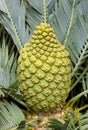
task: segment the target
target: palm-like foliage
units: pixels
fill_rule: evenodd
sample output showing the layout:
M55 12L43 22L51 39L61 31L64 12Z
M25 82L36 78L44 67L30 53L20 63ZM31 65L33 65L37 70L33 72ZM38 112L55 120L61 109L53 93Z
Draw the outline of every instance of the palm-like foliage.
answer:
M5 95L8 95L18 102L19 102L23 105L25 106L25 104L20 100L22 100L22 96L18 88L17 77L16 73L17 61L18 52L16 52L16 48L14 44L12 44L13 42L11 38L7 33L3 27L4 26L1 26L0 35L0 41L1 39L0 48L0 97L5 97Z
M25 118L22 112L18 107L16 107L18 106L13 103L4 102L0 103L0 129L3 130L14 130L12 129L17 130L17 129L20 130L25 130L26 126L25 128Z
M20 1L18 0L15 1L11 0L10 1L6 0L2 0L3 5L4 5L5 10L5 14L4 12L2 13L1 14L1 20L8 31L11 35L14 41L14 42L16 45L19 51L19 49L21 49L23 44L29 40L28 33L28 29L25 28L25 7L22 1L20 5ZM16 10L15 8L16 6Z
M88 111L82 115L79 111L80 110L76 110L73 112L68 113L70 114L66 114L67 118L66 116L66 121L58 119L59 118L52 118L49 120L49 124L46 126L49 128L53 128L50 130L87 130L88 128Z
M12 43L12 40L11 39L2 26L1 25L0 34L0 86L1 86L0 88L8 88L12 83L16 81L16 72L15 72L17 64L17 55L15 55L14 49L14 45L10 44ZM9 53L9 49L11 49L11 50ZM0 95L1 97L1 93Z
M70 55L72 66L72 78L71 93L73 94L74 91L73 88L80 89L81 93L69 101L68 105L69 104L71 103L73 107L73 105L78 99L84 95L87 100L88 86L88 40L87 42L88 34L88 4L88 0L46 0L46 6L47 12L43 9L44 3L44 1L38 0L1 0L0 3L0 22L5 28L9 34L8 36L5 32L2 36L2 30L0 33L0 38L1 42L0 47L0 86L0 94L1 96L4 91L4 93L8 93L15 99L19 101L20 99L20 103L23 104L21 101L21 97L16 80L16 68L17 64L16 62L17 58L14 54L19 51L22 47L30 38L37 24L38 25L42 22L44 18L43 14L46 13L47 18L47 22L51 24L51 25L54 29L58 39L61 43L65 45L67 49L70 53ZM62 126L61 130L65 129L70 130L80 130L78 129L86 130L88 126L87 117L88 119L88 111L86 114L82 115L78 112L80 116L78 122L78 118L75 118L74 113L74 112L69 115L70 118L67 117L67 122L60 121L56 119L51 120L56 123L59 129L59 124ZM72 125L70 121L71 118L71 122L74 116L74 128ZM14 51L14 45L16 45L16 46L18 50ZM55 125L54 123L54 128L56 128ZM12 43L11 45L11 42L15 44L13 45ZM2 89L2 88L6 88L7 89Z

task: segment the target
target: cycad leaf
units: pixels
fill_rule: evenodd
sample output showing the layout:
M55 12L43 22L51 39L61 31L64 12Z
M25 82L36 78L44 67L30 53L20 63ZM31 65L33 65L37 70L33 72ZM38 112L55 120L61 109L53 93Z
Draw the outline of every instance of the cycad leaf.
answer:
M31 3L29 3L30 1L27 3L25 0L26 12L27 12L26 15L26 21L30 31L29 40L36 26L37 25L38 25L43 21L42 12L41 13L37 12L37 10L31 6ZM41 8L40 4L41 5L40 3L39 8ZM35 4L35 1L34 2ZM39 2L38 1L38 3L39 3Z
M3 130L13 130L11 129L17 130L18 126L19 128L20 123L24 121L25 119L23 114L21 110L13 103L4 102L2 103L1 101L0 106L0 129ZM23 130L25 130L25 125L24 123L24 128L23 129L21 128Z
M41 13L42 13L43 1L44 0L34 0L36 1L31 0L27 0L33 8L34 8Z
M37 11L43 15L43 0L27 0L32 7L37 10ZM55 2L55 0L51 1L53 0L46 0L46 8L48 8L48 6L51 6L49 5Z
M1 25L0 34L0 41L1 39L0 46L0 97L2 97L10 93L10 92L12 89L12 93L15 88L15 93L16 94L12 94L15 95L16 97L20 97L16 95L18 91L17 76L16 72L17 62L17 52L15 52L16 48L15 47L12 43L12 39L11 38L2 26ZM11 87L11 89L10 90L9 86L12 86L12 83L13 85L14 86L13 88ZM13 83L15 82L15 83L14 85ZM16 89L15 86L17 87ZM4 90L5 88L5 92Z
M81 126L81 130L87 130L88 128L88 110L86 113L81 116L81 121L80 122Z
M42 22L43 22L44 13L43 0L35 0L37 1L33 0L27 0L28 2L29 3L25 2L26 9L27 11L26 16L26 20L29 26L30 34L31 32L30 37L32 34L32 33L37 25L38 25ZM47 21L48 23L48 18L50 14L51 14L55 4L55 0L51 1L53 0L46 0L46 4L47 14Z
M20 92L19 88L18 87L17 81L15 82L7 88L3 87L1 87L1 91L3 95L3 93L11 97L11 99L12 99L20 104L26 108L27 108L27 105L22 101L23 97L23 96Z
M2 1L0 1L0 9L1 11L6 13L6 11L3 5Z
M87 53L88 55L88 44L87 40L88 36L88 30L87 32L88 24L87 26L88 21L88 17L87 14L88 10L86 5L88 5L88 1L86 0L82 1L81 1L79 5L77 5L75 9L75 12L76 16L75 14L74 19L72 29L69 36L68 41L67 47L70 53L71 59L73 63L73 69L72 76L77 75L76 73L77 73L83 62L84 63L86 60L87 56L88 57Z
M68 38L67 43L67 49L69 50L72 63L72 77L76 77L75 82L75 83L74 83L72 88L74 88L77 84L79 82L83 83L82 82L82 79L85 74L87 73L88 63L87 64L88 56L88 39L87 41L88 35L88 23L87 25L88 21L88 17L87 15L88 11L87 4L88 6L88 1L86 0L82 1L80 1L80 5L79 3L75 8L75 17L74 15L73 25Z
M15 73L17 65L16 60L16 58L13 51L12 53L10 52L9 51L9 44L11 46L11 42L12 42L9 35L5 33L2 32L0 36L1 41L0 48L0 85L6 87L7 87L11 84L16 80L16 71ZM13 45L12 45L13 48L15 46Z
M25 105L22 101L22 93L21 95L18 87L17 76L16 72L17 64L17 52L14 51L17 51L15 47L12 43L12 39L11 38L8 34L3 28L3 26L0 31L0 37L1 41L0 44L0 98L6 96L4 95L8 95L21 104L25 106Z
M2 0L4 6L6 11L7 15L3 13L1 13L1 17L0 15L2 22L6 28L8 32L9 32L13 39L15 44L16 44L16 45L19 51L22 47L22 45L29 40L28 31L28 27L26 30L25 23L25 7L23 2L21 2L21 5L19 0L14 1L12 0L8 1L10 0Z
M52 26L54 29L58 39L62 44L63 42L65 37L69 24L71 14L72 8L72 3L69 2L69 0L66 0L62 1L64 0L59 0L59 4L56 0L55 3L55 11L53 7L52 12L52 13L49 17L49 22Z
M52 128L54 130L87 130L88 128L88 111L84 113L85 114L80 113L80 109L76 110L73 111L68 113L64 113L65 115L64 114L65 118L65 121L62 120L58 118L53 118L49 120L48 128Z
M51 128L52 128L56 130L65 130L67 126L67 123L65 121L58 118L50 118L49 121L48 126L46 127Z

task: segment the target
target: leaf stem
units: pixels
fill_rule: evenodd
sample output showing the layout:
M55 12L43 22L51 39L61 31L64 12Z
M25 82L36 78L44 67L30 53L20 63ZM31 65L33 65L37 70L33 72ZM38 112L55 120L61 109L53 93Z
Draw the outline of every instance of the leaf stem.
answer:
M75 0L73 0L72 11L69 24L66 34L66 36L65 36L63 44L66 46L69 34L70 34L71 28L73 23L74 13Z
M43 22L46 23L47 21L47 15L46 4L46 0L43 0Z

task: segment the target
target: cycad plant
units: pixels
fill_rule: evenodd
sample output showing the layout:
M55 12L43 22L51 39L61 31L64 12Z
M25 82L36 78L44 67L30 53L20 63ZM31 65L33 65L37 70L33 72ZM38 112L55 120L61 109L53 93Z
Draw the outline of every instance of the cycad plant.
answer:
M88 130L88 114L87 109L88 95L87 97L88 89L88 31L88 0L24 0L1 0L0 3L0 126L1 130L15 130L19 129L22 130L31 129L35 128L36 129L67 130ZM27 127L31 125L32 127Z

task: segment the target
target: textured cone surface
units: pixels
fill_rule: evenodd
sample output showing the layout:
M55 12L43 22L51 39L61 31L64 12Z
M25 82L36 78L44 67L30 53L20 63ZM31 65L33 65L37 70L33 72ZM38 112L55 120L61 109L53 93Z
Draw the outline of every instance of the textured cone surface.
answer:
M57 108L64 103L66 99L70 88L71 74L71 69L69 55L68 51L66 51L64 46L58 41L55 34L54 35L54 30L51 28L49 24L45 23L42 23L38 26L37 26L34 32L30 41L24 45L24 46L20 51L20 55L18 59L18 66L17 70L19 85L19 87L24 96L24 100L29 107L38 112L41 111L52 111L52 110Z

